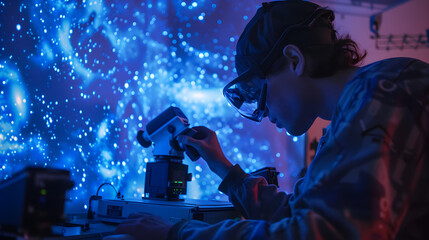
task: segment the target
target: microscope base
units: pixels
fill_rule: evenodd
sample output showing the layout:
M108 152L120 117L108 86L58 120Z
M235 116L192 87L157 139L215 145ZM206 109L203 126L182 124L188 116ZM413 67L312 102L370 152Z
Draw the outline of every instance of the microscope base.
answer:
M149 199L145 199L138 200L131 200L133 201L114 199L100 199L98 202L97 218L103 222L112 223L120 223L129 217L129 215L135 213L147 213L159 216L171 223L176 223L183 220L198 220L212 224L227 219L240 219L241 215L235 209L231 203L222 201L216 201L192 199L186 199L183 201L168 201Z

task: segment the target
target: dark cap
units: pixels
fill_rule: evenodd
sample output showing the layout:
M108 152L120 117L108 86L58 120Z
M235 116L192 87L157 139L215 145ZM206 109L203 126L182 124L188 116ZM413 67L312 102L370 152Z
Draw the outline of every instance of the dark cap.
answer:
M283 1L275 1L263 3L262 7L258 9L255 15L246 26L238 41L236 48L237 53L235 62L238 75L255 66L255 63L265 73L272 64L274 60L281 55L282 49L285 44L294 44L299 47L318 44L331 44L335 38L335 34L332 28L332 22L334 19L334 15L332 11L321 7L315 3L299 0L287 0ZM323 27L310 28L314 19L322 19L326 23Z

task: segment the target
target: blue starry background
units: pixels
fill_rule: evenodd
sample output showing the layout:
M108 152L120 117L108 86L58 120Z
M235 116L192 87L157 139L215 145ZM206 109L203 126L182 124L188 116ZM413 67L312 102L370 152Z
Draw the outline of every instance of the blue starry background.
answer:
M235 46L242 30L263 1L235 0L201 1L176 1L162 0L152 1L72 0L0 0L0 180L8 179L17 171L27 166L53 167L70 170L75 187L68 192L67 212L84 211L88 206L88 198L96 192L99 185L105 182L113 184L127 199L139 199L144 191L145 164L153 160L152 149L145 149L136 142L136 133L149 121L171 105L181 108L193 126L203 125L215 130L226 156L234 163L239 163L247 173L266 166L274 166L279 172L280 190L290 191L303 166L304 137L290 137L285 132L279 133L266 119L259 125L241 117L227 103L222 94L222 87L236 76L234 65ZM226 196L220 193L217 188L221 179L211 172L203 160L192 162L185 157L184 163L188 165L194 179L188 185L188 198L227 200ZM114 197L113 191L106 187L101 192L107 197Z

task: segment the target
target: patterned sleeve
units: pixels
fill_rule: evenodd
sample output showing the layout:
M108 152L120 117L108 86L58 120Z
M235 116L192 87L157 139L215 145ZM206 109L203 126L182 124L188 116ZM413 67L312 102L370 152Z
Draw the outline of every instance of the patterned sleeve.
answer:
M235 165L219 186L219 190L223 192L229 196L229 199L240 212L243 217L247 219L261 219L271 221L275 221L290 216L290 211L288 201L291 194L287 195L285 192L278 192L277 186L272 184L267 184L265 178L258 176L252 176L245 174L239 165Z
M406 68L400 76L392 80L382 79L376 74L373 80L362 83L361 88L355 88L336 113L330 129L330 135L311 164L303 181L296 186L294 194L289 198L285 196L287 204L275 207L288 207L281 211L283 215L279 220L273 221L273 214L267 219L255 215L259 220L246 219L241 221L227 220L212 225L197 221L190 221L182 224L175 235L180 239L346 239L392 239L399 237L406 239L425 239L426 219L429 215L428 155L429 137L428 93L429 72L427 66L417 63ZM261 198L262 189L268 185L260 179L246 176L237 178L235 183L231 183L227 192L231 199L236 199L243 208L251 207L246 214L252 215L252 207L260 207L257 200Z

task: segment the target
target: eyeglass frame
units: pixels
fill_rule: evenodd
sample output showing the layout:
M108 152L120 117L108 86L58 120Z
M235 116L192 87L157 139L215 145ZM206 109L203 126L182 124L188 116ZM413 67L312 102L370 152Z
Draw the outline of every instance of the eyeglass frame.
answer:
M223 89L223 95L228 101L242 116L246 118L257 122L261 122L264 117L268 116L268 113L266 105L267 87L267 82L264 83L259 97L258 105L257 109L253 112L251 116L247 116L240 112L238 107L227 97L227 90L232 86L242 81L246 81L250 77L247 75L252 75L256 74L260 77L262 76L261 80L265 79L270 66L275 59L270 59L274 54L278 52L279 48L289 33L300 29L304 29L311 28L315 21L325 14L329 14L333 15L332 11L328 9L319 7L306 19L300 23L287 27L280 36L266 56L260 63L255 62L250 68L233 80L226 85Z

